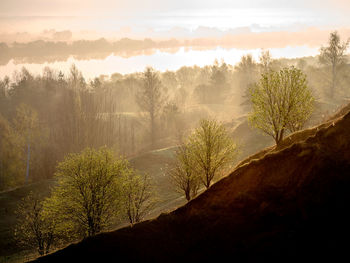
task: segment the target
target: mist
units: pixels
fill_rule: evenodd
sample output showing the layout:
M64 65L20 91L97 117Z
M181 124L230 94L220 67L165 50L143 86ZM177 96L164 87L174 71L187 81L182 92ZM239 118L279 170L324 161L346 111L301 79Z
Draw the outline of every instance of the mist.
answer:
M350 19L348 15L350 7L347 1L281 1L257 0L243 2L227 1L162 1L158 0L136 1L77 1L59 0L47 1L3 0L0 4L0 205L1 209L0 242L0 260L22 261L44 255L107 231L114 231L129 225L131 230L136 223L165 214L186 204L191 207L191 201L204 192L211 192L211 186L228 177L236 168L264 158L264 154L273 152L277 157L280 150L306 134L317 135L318 128L329 124L332 116L350 102ZM286 101L296 101L290 94L299 95L295 87L306 89L305 97L297 97L298 102L305 100L308 109L298 108L292 113L289 107L285 112L291 115L290 122L279 125L270 117L275 130L270 131L256 125L252 117L258 110L257 103L271 102L265 113L283 112ZM213 160L221 155L213 172L200 168L205 160ZM209 135L223 140L214 145L209 138L202 138L206 127L210 130ZM293 74L289 82L299 81L288 90L288 76ZM266 97L256 95L265 88L269 91ZM274 98L286 94L282 102L272 102ZM173 175L186 177L183 185ZM219 153L209 156L211 149L219 149ZM40 229L33 233L32 221ZM209 147L205 152L203 147L209 141Z

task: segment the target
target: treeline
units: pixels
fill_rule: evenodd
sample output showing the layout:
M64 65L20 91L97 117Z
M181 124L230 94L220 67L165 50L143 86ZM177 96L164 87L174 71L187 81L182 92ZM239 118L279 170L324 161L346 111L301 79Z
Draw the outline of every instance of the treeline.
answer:
M130 56L135 55L138 53L152 49L173 48L182 46L182 43L175 39L156 41L147 38L143 40L136 40L124 38L114 42L102 38L97 40L80 40L71 42L59 41L49 41L39 40L26 43L19 43L15 42L9 45L5 43L0 43L0 65L5 65L12 59L19 61L26 60L30 62L36 61L37 62L53 61L58 60L63 61L67 60L69 56L74 56L86 58L93 58L97 53L99 58L106 57L112 53L113 53L123 56Z
M102 77L87 81L79 70L73 65L67 75L46 67L41 75L34 76L24 68L10 79L6 77L0 81L0 189L2 190L22 184L26 181L31 182L52 177L56 163L68 153L79 152L87 147L97 148L103 146L107 146L125 156L130 156L153 148L170 146L181 142L183 135L193 127L200 118L207 117L210 113L203 104L231 104L239 98L240 87L249 83L249 79L254 79L253 74L258 74L258 64L249 59L243 58L241 63L235 67L222 62L215 61L213 65L202 67L183 67L175 72L169 71L162 73L148 67L145 72L123 75L116 73L109 78Z

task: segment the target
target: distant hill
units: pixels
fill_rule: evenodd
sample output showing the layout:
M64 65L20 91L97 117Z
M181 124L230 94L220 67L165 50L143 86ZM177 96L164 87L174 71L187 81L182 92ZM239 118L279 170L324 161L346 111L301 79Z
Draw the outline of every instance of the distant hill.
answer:
M324 124L289 136L279 148L271 147L252 156L239 164L235 170L192 201L170 213L165 213L154 219L115 231L100 234L39 259L35 262L62 262L73 261L82 262L86 261L102 262L104 258L115 261L128 262L216 262L225 256L229 262L270 260L282 262L308 259L314 262L321 259L335 261L348 256L350 225L348 210L350 198L350 115L349 106Z

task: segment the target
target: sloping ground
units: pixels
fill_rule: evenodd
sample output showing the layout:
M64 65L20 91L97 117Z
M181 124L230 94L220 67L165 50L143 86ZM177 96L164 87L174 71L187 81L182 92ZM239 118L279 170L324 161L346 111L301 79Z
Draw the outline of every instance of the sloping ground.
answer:
M350 198L350 113L316 129L311 136L282 149L267 153L260 159L252 159L242 164L228 176L215 184L208 190L184 206L168 214L163 214L155 219L112 232L101 234L70 246L60 251L37 260L37 262L92 261L101 262L104 257L114 261L185 262L211 261L216 263L219 258L228 257L228 261L242 260L246 261L267 259L281 262L308 259L314 261L324 259L335 261L343 256L348 257L349 237L350 231L348 210Z

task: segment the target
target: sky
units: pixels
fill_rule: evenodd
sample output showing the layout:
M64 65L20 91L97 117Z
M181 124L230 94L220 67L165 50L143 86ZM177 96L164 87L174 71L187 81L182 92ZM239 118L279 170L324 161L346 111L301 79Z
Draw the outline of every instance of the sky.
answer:
M38 39L55 40L54 36L56 31L69 31L67 41L82 39L95 39L103 37L112 40L116 40L126 37L134 39L152 38L156 40L174 38L184 41L190 39L201 43L200 48L214 49L213 54L196 52L179 52L172 56L168 54L158 53L148 57L142 56L127 60L112 57L106 60L105 67L114 70L118 64L123 65L121 72L128 64L133 71L136 63L141 68L150 63L158 69L171 67L163 61L168 61L171 65L186 61L190 63L210 63L210 61L200 61L202 57L211 58L217 56L225 56L236 60L228 62L234 63L243 52L250 52L262 49L272 49L273 56L280 57L292 54L296 57L317 54L319 47L327 43L330 32L335 30L339 31L342 41L350 37L350 0L190 0L33 0L0 0L0 42L12 43L33 41ZM21 66L13 64L12 68L8 65L0 69L0 73ZM80 66L88 72L89 63L81 62ZM37 65L39 71L42 66ZM94 70L95 64L90 68ZM233 48L238 50L229 50Z
M281 30L294 31L309 27L327 28L344 27L350 26L350 5L349 0L248 0L241 1L227 0L123 0L0 0L0 31L7 32L37 32L52 28L59 30L66 30L81 31L86 30L104 32L116 32L127 34L133 32L147 36L147 33L167 31L178 29L193 31L201 27L211 28L224 31L240 28L248 28L252 31L277 31Z

